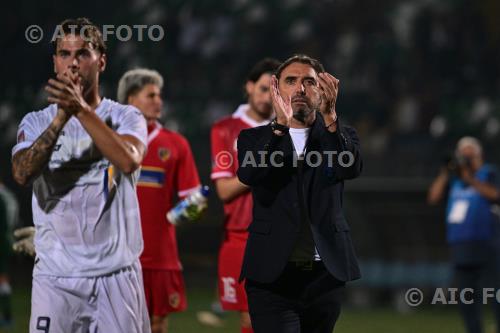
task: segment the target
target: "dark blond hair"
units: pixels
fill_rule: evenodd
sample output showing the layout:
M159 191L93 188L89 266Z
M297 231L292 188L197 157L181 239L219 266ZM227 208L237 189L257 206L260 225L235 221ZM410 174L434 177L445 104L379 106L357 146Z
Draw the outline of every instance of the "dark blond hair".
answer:
M98 27L92 23L89 19L84 17L73 19L67 19L59 24L58 29L65 35L75 33L79 34L83 34L82 38L87 41L97 50L102 54L105 54L107 49L105 43L103 39L102 34ZM54 46L54 54L57 50L57 46L59 41L62 36L57 36L52 42Z

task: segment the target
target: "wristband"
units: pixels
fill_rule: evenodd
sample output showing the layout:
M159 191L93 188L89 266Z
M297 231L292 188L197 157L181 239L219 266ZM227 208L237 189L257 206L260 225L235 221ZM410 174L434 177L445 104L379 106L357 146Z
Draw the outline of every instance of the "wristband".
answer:
M289 127L281 124L277 123L276 119L275 119L271 121L270 125L273 132L276 131L280 132L283 134L288 133L289 131Z

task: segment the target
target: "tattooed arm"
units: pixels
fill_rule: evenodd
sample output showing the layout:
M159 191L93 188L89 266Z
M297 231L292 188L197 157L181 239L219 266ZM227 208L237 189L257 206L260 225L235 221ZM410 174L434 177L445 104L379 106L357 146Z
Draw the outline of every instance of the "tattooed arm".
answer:
M70 71L67 71L62 74L57 74L57 80L49 79L49 85L45 88L49 93L48 101L58 105L72 113L92 139L95 145L104 157L121 171L126 174L130 174L139 168L146 151L145 145L137 138L133 135L120 135L105 124L95 112L95 106L91 107L84 98L82 93L83 89L80 76ZM142 121L144 121L142 114L141 117ZM146 131L146 127L144 127L144 132Z
M47 164L49 160L60 133L64 126L71 117L71 114L68 113L61 109L58 109L56 116L48 127L33 143L29 148L21 150L14 155L12 159L12 172L14 180L19 184L23 186L27 185L40 174L42 170Z

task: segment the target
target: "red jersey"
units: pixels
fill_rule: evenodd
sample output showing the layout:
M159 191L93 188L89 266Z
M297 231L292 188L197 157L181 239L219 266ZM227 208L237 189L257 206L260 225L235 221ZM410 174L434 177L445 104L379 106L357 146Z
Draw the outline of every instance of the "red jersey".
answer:
M237 145L236 141L241 130L267 124L267 121L259 123L248 117L246 113L250 107L246 104L240 106L232 116L226 117L217 122L212 126L211 135L212 170L210 179L215 180L221 178L229 178L237 176L236 172L238 168ZM225 217L224 225L227 231L245 231L251 222L252 218L252 211L253 203L250 191L243 193L231 201L224 204L224 211Z
M142 267L148 269L163 269L180 270L181 266L178 255L175 227L166 219L166 214L172 207L175 193L180 199L201 185L191 149L188 142L182 135L164 128L158 123L154 126L148 126L148 151L143 161L139 180L137 185L137 189L141 218L142 230L144 241L144 250L140 258Z

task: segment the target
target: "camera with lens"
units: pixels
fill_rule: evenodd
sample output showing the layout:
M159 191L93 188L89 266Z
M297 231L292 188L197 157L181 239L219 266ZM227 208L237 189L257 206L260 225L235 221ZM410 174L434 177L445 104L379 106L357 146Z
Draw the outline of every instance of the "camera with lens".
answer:
M460 156L456 156L452 155L454 156L446 156L444 160L444 165L450 175L454 175L460 178L463 169L467 169L471 170L472 168L472 159L467 157Z

